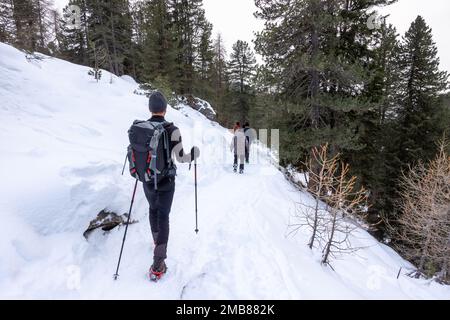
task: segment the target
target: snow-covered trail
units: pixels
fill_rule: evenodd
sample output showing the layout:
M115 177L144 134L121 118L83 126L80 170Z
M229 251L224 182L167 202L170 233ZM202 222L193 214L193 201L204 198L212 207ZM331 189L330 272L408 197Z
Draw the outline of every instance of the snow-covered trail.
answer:
M180 169L189 176L184 184L179 182L171 215L171 237L169 245L168 276L158 284L149 283L145 274L152 260L152 244L147 212L148 207L140 187L137 205L133 212L134 217L138 217L141 222L130 227L120 274L120 280L116 282L111 281L124 229L113 231L106 237L99 234L90 241L90 245L83 246L81 260L75 264L81 266L82 282L74 297L105 298L210 299L275 299L336 298L359 298L357 294L352 294L339 280L333 279L332 272L324 271L307 250L299 250L302 245L286 237L289 213L294 209L294 199L298 194L268 162L248 166L245 176L232 173L230 165L199 166L199 215L200 233L195 235L194 190L192 173L187 172L187 166ZM332 291L317 289L316 277L325 277L334 282ZM303 275L298 273L292 260L301 262L307 273ZM204 170L208 173L215 172L212 178L204 175ZM132 190L132 182L128 181L128 189ZM336 291L335 286L342 288Z
M412 267L389 248L380 244L363 230L358 230L351 240L355 246L364 248L356 254L344 256L333 264L335 271L320 265L320 252L307 249L308 233L304 231L288 237L288 226L297 202L306 203L312 200L310 196L293 188L269 161L264 148L258 147L244 176L232 173L232 161L228 146L231 136L227 130L190 108L181 106L181 110L169 109L167 118L180 127L186 150L195 144L203 150L198 169L199 234L195 235L194 188L193 171L189 171L187 165L179 165L176 193L171 215L171 230L168 262L169 274L158 284L148 282L147 271L152 261L153 247L148 219L148 205L140 185L132 215L140 222L130 226L118 282L113 279L124 230L120 228L105 234L96 231L87 242L82 235L91 220L104 208L123 214L128 211L134 182L128 174L120 175L128 141L126 132L134 119L148 119L147 98L133 94L138 85L131 79L112 77L106 72L99 84L87 75L88 68L75 65L57 59L27 60L22 52L0 43L0 217L3 227L0 233L0 298L89 299L389 299L450 299L450 288L425 281L411 279L403 275L397 280L399 267Z

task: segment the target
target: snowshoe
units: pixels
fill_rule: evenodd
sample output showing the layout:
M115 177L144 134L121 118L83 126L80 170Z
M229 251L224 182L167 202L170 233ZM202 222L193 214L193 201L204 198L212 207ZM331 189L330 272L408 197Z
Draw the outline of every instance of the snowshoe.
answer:
M242 168L239 172L239 174L242 174L240 175L244 174L244 170Z
M162 278L167 272L167 267L165 263L163 261L162 264L158 267L160 268L154 268L154 266L151 267L149 273L150 280L153 282L157 282L162 279Z
M233 172L236 173L237 173L237 167L233 167Z
M162 278L165 274L165 272L156 272L151 269L150 271L149 278L150 276L150 281L155 282L157 282L162 279Z

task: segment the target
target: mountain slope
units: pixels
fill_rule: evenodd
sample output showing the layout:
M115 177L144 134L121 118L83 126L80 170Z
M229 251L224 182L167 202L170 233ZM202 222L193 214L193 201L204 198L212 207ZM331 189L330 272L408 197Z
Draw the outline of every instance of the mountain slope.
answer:
M170 108L167 118L180 127L186 150L197 144L203 152L199 167L199 235L195 234L193 174L186 165L180 165L175 198L171 216L171 237L169 245L169 275L157 285L147 282L146 273L152 258L152 244L148 221L148 205L140 186L132 216L140 222L130 227L121 268L121 276L118 282L112 281L124 230L119 228L107 234L95 233L88 242L81 235L98 212L105 208L123 214L128 210L134 181L127 175L120 176L127 144L127 131L134 119L148 119L147 99L133 94L137 86L129 77L117 78L105 72L99 84L87 75L87 68L43 56L41 60L28 61L22 52L0 43L0 148L1 152L0 181L0 211L3 227L0 237L0 298L195 299L314 299L410 298L415 299L450 298L450 288L420 280L413 280L403 275L397 280L399 267L410 269L410 265L390 249L380 244L363 230L358 230L352 240L355 246L365 248L352 255L344 256L334 264L335 271L320 265L320 253L306 249L307 233L286 237L289 220L295 209L295 202L312 202L310 196L295 190L271 164L263 148L258 147L254 156L260 161L249 166L244 176L237 176L231 172L231 154L227 151L231 137L228 131L187 106L178 110Z

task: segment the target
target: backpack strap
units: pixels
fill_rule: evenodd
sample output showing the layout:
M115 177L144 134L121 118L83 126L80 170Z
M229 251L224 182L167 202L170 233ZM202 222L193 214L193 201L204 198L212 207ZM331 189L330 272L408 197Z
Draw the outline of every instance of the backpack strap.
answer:
M167 131L167 128L174 124L173 123L169 123L165 121L163 122L153 122L149 121L149 125L155 130L152 138L149 143L149 150L158 150L159 144L162 136L163 140L163 150L165 151L166 163L168 167L172 166L173 164L170 153L170 148L169 135ZM157 161L158 157L156 152L151 159L150 164L150 169L154 174L155 190L157 190L157 175L164 173L158 171L156 167L157 165Z
M166 153L166 160L167 164L169 167L173 165L173 163L170 150L170 146L169 135L167 130L169 127L174 125L173 123L164 121L163 124L164 129L165 129L163 134L165 135L163 136L164 142L164 149Z
M167 163L169 167L173 166L173 162L170 150L170 145L169 134L167 130L165 132L165 141L166 145L165 147L166 149ZM166 128L173 126L173 123L168 123Z

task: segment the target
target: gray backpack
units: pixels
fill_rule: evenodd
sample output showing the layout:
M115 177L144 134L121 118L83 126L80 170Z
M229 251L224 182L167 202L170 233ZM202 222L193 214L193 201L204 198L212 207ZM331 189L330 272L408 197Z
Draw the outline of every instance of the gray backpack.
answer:
M130 144L128 148L128 158L131 176L144 183L153 184L156 190L160 182L167 178L174 178L176 175L176 167L171 158L169 135L166 129L173 124L166 122L135 121L133 125L128 132Z

